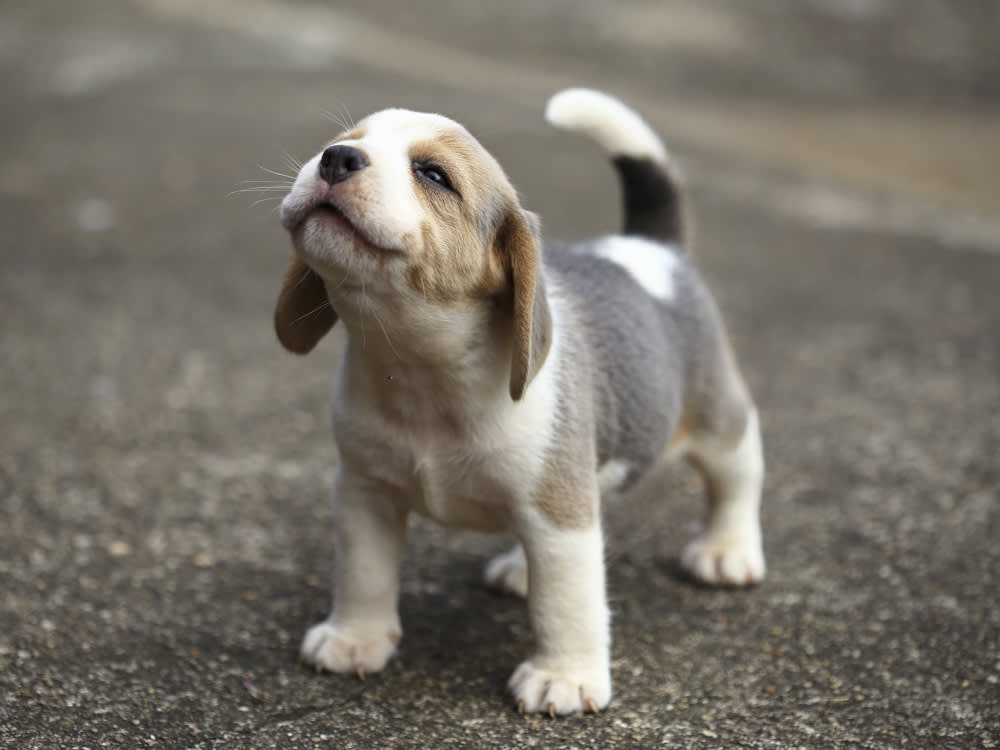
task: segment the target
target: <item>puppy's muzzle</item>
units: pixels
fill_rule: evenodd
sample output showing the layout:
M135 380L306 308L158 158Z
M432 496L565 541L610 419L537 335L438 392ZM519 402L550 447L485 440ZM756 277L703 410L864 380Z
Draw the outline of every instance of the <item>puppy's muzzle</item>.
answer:
M331 186L346 179L354 173L360 171L369 164L366 154L357 148L343 145L334 145L327 148L322 154L319 165L319 176Z

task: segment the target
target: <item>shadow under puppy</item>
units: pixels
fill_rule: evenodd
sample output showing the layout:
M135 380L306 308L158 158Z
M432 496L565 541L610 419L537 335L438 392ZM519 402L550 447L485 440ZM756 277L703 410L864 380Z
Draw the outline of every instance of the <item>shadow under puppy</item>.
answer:
M347 330L346 349L335 379L332 423L341 458L334 481L335 560L333 609L327 620L307 631L300 652L317 669L364 674L382 670L402 636L397 609L398 575L408 512L415 511L448 526L514 533L520 544L486 566L487 582L528 598L535 652L514 671L508 686L522 711L562 714L603 709L610 701L609 628L600 515L600 492L627 487L664 456L687 456L704 474L709 499L706 530L683 550L682 564L697 580L739 586L760 581L765 573L759 517L763 463L756 410L734 361L716 306L683 250L681 193L663 143L641 118L619 101L597 91L571 88L551 98L545 115L554 126L590 136L610 153L624 189L625 232L578 244L542 246L537 217L524 210L499 164L460 124L438 115L389 108L369 116L304 165L281 207L281 221L295 246L274 315L278 337L287 350L308 353L339 318Z

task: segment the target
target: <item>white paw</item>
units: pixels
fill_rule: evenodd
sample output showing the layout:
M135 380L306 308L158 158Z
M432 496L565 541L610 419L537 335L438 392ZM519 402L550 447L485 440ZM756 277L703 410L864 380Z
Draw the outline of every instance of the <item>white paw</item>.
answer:
M708 584L728 586L744 586L760 582L765 577L766 567L759 531L750 532L742 528L738 531L718 532L706 532L698 536L685 547L681 556L682 567L697 580Z
M300 650L301 659L321 671L325 670L340 673L355 673L361 677L382 670L394 652L401 636L401 631L398 625L376 628L351 628L324 622L310 628L305 635Z
M488 586L521 597L527 597L528 581L527 564L523 548L518 544L508 551L491 559L485 568L485 581Z
M546 712L553 716L585 712L597 712L606 707L611 699L610 671L606 665L590 668L576 664L550 666L534 658L521 663L510 679L507 687L512 693L520 711L531 713Z

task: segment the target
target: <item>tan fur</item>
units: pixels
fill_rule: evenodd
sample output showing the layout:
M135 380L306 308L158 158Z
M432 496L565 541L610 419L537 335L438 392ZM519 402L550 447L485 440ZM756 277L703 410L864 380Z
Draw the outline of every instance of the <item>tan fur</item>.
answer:
M566 530L591 528L596 521L599 510L599 493L594 472L572 464L580 457L560 445L558 449L559 457L550 456L546 462L543 477L535 492L535 504L542 516L557 528Z
M308 354L336 322L337 316L328 299L325 285L321 277L311 269L293 252L290 257L274 312L274 324L278 339L288 351L301 355Z
M594 451L591 434L584 431L565 429L552 442L547 453L542 477L535 490L533 497L535 505L543 517L559 529L589 529L597 520L600 508L600 496L594 463ZM586 398L579 398L571 384L563 383L567 388L561 393L559 406L564 425L576 425L582 421L582 411L590 408Z
M697 470L703 481L706 495L707 505L707 512L709 516L719 504L720 494L720 486L714 474L708 467L704 461L695 453L689 453L685 457L689 464Z
M513 345L510 384L510 392L513 400L519 400L545 360L551 345L552 333L552 320L539 267L540 255L537 241L519 210L518 214L510 214L498 234L498 246L502 248L509 263L513 289Z
M502 257L490 250L495 223L505 214L518 210L516 199L499 167L489 159L485 159L481 146L460 132L444 132L435 139L418 141L410 146L409 155L412 160L440 165L448 174L457 196L415 180L416 194L428 218L421 226L422 251L418 260L407 271L408 284L430 301L448 306L500 294L506 282Z
M423 253L419 262L411 264L406 273L407 283L427 301L446 306L452 306L497 295L504 289L506 281L500 256L485 249L483 240L474 224L461 214L436 222L424 221L421 227Z
M414 142L409 148L409 155L412 160L439 164L446 167L454 189L467 202L474 204L482 199L484 190L494 190L507 181L498 179L502 174L496 164L483 158L485 152L481 145L471 139L465 134L456 130L452 132L442 132L433 139L426 139Z
M681 451L690 441L693 436L694 429L693 424L693 417L692 412L686 407L667 444L666 455L670 456L675 455Z
M345 132L334 139L327 145L332 145L347 141L359 140L365 136L367 131L363 123L362 123Z

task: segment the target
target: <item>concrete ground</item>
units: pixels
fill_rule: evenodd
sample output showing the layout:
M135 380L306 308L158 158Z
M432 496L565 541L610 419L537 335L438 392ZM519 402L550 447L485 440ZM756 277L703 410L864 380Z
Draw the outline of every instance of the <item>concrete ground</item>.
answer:
M350 10L297 0L39 0L0 7L0 332L0 748L298 748L513 747L991 748L1000 745L1000 52L996 3L917 0L703 0L467 3L463 0L381 1ZM384 674L365 679L315 674L295 663L298 639L329 607L331 445L326 401L339 335L306 360L285 355L273 338L269 316L288 246L270 201L233 191L311 155L338 129L332 121L391 105L439 110L461 119L496 153L552 235L577 236L618 227L616 184L605 159L585 142L549 131L540 116L549 93L578 82L609 88L640 108L665 135L689 177L698 223L698 259L721 303L763 416L769 471L763 515L770 576L753 591L696 588L677 575L676 554L702 510L697 483L687 468L667 469L607 510L615 699L602 715L555 720L519 715L502 693L507 676L531 645L523 603L488 593L479 582L482 565L506 541L413 524L403 576L401 651Z

